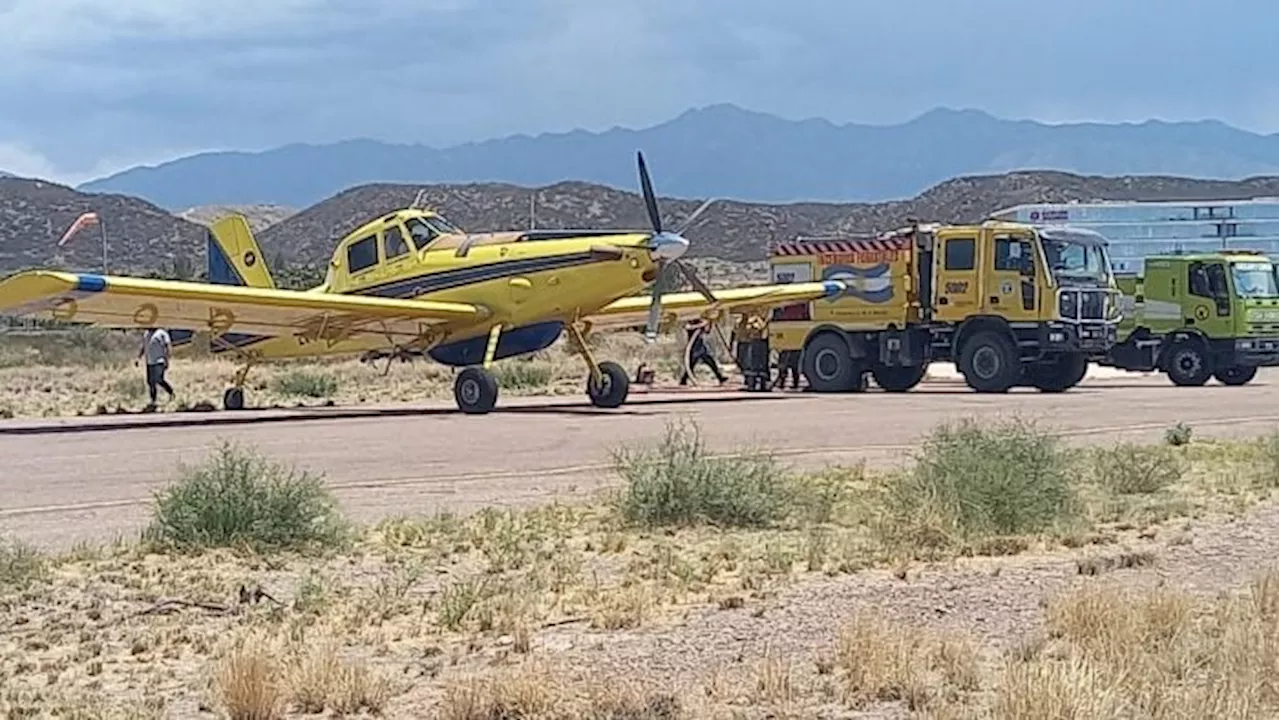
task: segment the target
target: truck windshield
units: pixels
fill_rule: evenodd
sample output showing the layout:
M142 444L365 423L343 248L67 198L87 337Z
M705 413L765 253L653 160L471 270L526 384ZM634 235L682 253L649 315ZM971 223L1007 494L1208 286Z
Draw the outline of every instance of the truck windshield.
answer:
M1276 268L1271 262L1233 262L1231 266L1232 279L1237 297L1246 298L1275 298L1278 294Z
M1041 237L1041 241L1046 261L1056 280L1083 280L1107 284L1111 272L1109 259L1104 246L1100 245L1072 242L1066 239Z

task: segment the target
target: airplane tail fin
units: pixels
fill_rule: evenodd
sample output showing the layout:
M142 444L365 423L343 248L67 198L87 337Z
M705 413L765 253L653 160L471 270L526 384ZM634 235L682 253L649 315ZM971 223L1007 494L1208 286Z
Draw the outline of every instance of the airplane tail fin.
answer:
M234 214L220 219L212 225L207 234L207 267L209 283L249 287L275 289L275 284L262 252L245 218L240 215Z

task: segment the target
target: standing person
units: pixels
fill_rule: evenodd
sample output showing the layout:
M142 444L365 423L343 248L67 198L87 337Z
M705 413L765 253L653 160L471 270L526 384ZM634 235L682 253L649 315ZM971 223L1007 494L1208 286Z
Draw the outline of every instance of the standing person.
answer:
M799 389L800 373L801 350L787 350L779 352L778 363L778 375L773 385L776 388L785 388L786 380L788 373L792 378L792 389Z
M154 409L156 405L157 395L157 388L163 388L168 394L171 401L174 397L174 391L165 378L172 350L171 339L167 331L163 328L152 328L147 329L142 347L139 352L139 358L145 357L146 367L146 378L150 400L149 408Z
M690 356L689 365L682 376L679 384L683 386L688 384L690 372L694 371L699 363L705 363L712 371L722 386L728 379L722 372L706 344L704 338L708 325L704 319L695 319L689 321L686 327Z

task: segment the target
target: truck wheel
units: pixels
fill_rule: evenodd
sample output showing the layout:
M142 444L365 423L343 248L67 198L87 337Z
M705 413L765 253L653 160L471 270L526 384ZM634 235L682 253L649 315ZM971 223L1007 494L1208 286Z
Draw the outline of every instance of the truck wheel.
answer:
M1247 384L1256 376L1257 370L1257 366L1249 367L1236 365L1224 368L1218 370L1213 373L1213 377L1223 384L1230 386L1241 386Z
M1088 364L1087 359L1082 353L1062 354L1051 363L1029 365L1026 369L1030 384L1042 392L1056 393L1065 391L1079 384L1087 373Z
M878 364L873 366L871 373L877 385L887 392L907 392L921 382L926 372L926 366L896 366L892 367Z
M832 333L824 333L807 342L802 355L802 371L812 389L817 393L850 392L855 386L857 370L847 344L842 338Z
M1182 386L1203 386L1212 375L1210 360L1201 343L1193 341L1182 341L1175 344L1171 350L1166 363L1166 374L1175 385Z
M1003 393L1016 384L1022 372L1021 364L1016 347L1006 333L993 331L980 331L965 343L961 350L959 368L969 386L976 391L987 393Z

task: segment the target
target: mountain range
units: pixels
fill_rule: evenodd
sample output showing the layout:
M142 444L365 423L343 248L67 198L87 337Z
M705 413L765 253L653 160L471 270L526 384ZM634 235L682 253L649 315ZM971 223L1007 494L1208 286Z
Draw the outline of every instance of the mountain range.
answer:
M91 194L40 180L0 177L0 274L31 267L102 271L102 234L85 230L61 248L56 241L81 212L94 211L105 221L109 271L186 278L205 267L204 225L231 211L247 214L275 275L292 287L316 281L339 239L364 221L420 200L469 231L539 228L648 228L642 201L637 193L585 182L564 182L537 188L495 183L420 185L378 183L352 187L297 213L286 207L256 205L191 208L175 214L140 198L114 193ZM952 178L911 199L876 203L808 203L766 204L724 199L711 205L688 230L691 257L738 262L764 261L769 243L805 235L877 231L898 227L909 218L943 222L973 222L1001 208L1024 203L1111 200L1183 200L1236 199L1277 195L1278 182L1275 176L1226 181L1160 176L1098 177L1056 172L1021 172ZM659 200L665 226L677 227L702 203L696 199L673 198L663 191Z
M651 128L521 135L443 148L357 139L323 145L293 144L259 152L207 152L152 166L136 167L80 185L78 190L132 195L173 211L204 205L271 204L303 208L354 186L379 183L420 184L502 183L540 187L572 180L628 190L636 189L635 150L643 149L660 192L681 197L721 197L758 203L811 202L875 202L912 197L952 177L1047 168L1086 175L1174 175L1218 179L1277 174L1277 134L1256 134L1215 121L1053 124L997 118L981 111L937 109L898 125L837 124L821 119L791 120L730 105L716 105L691 110Z

